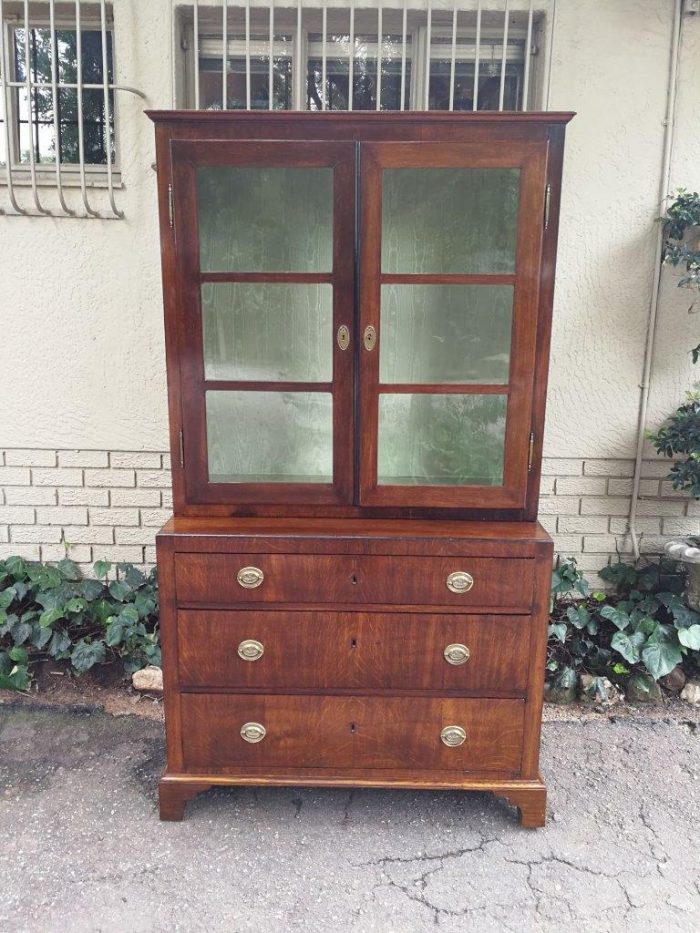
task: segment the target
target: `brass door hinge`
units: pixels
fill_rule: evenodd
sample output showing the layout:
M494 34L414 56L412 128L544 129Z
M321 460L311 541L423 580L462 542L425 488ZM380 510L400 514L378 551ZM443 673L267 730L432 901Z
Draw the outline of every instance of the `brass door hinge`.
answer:
M551 184L547 183L545 188L544 211L544 228L545 232L548 229L550 213L551 191Z
M168 184L168 213L169 225L171 229L174 228L174 207L173 188L172 184Z
M533 464L534 447L535 441L535 436L534 432L531 432L529 437L528 456L528 473L531 473Z
M184 468L184 434L182 430L180 430L179 435L179 463L181 468Z

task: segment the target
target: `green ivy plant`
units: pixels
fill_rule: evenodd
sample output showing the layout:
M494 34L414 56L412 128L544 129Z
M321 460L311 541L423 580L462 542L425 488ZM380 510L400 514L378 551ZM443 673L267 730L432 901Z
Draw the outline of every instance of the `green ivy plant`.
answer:
M700 195L696 192L690 192L679 188L674 199L661 219L664 224L663 262L682 270L677 286L687 288L700 292L700 231ZM692 351L694 363L700 356L700 344Z
M599 575L613 588L613 594L591 591L572 558L555 566L552 584L552 608L548 643L547 680L551 687L567 688L573 686L582 672L623 682L630 674L647 671L656 681L681 664L692 673L700 663L700 614L689 608L683 596L684 578L676 562L666 560L632 565L621 562L602 569Z
M95 579L83 578L77 565L68 558L54 565L26 561L20 557L12 557L0 562L0 688L27 690L31 682L31 664L49 658L68 660L75 674L81 674L98 664L121 658L125 672L130 674L148 664L161 664L158 628L158 595L155 569L147 575L131 564L118 564L115 569L115 579L108 579L113 566L107 561L97 561L93 568Z
M657 432L650 432L648 436L659 454L678 461L671 469L669 475L674 488L687 492L694 498L700 498L700 393L688 393L687 400L662 425ZM700 194L679 189L662 220L664 224L663 262L683 270L677 285L700 292ZM690 350L694 364L700 359L700 343Z

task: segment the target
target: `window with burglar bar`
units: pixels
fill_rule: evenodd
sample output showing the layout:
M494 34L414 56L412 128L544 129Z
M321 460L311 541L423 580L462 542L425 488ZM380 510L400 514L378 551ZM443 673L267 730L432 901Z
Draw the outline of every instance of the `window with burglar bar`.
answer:
M181 9L181 44L185 63L179 105L196 109L421 110L528 110L535 101L532 60L543 21L527 1L518 9L504 0L503 10L483 10L478 2L471 7L383 8L305 6L211 6L199 3Z

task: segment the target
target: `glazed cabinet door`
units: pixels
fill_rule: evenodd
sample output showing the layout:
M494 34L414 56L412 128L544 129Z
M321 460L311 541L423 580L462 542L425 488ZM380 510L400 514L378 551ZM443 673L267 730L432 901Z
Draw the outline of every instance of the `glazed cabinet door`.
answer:
M353 143L260 141L218 142L175 140L172 144L178 327L186 498L189 503L341 504L351 501L353 486L353 289L355 150Z
M546 143L516 140L504 147L482 143L368 143L361 146L361 280L360 284L361 374L360 503L368 506L442 507L488 509L524 508L527 492L546 175Z

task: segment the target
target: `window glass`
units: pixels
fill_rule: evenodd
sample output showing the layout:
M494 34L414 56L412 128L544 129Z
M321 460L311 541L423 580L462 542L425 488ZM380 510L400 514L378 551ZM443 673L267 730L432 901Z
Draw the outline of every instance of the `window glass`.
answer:
M71 164L80 162L78 123L79 113L77 88L60 87L57 94L58 140L56 136L52 90L48 88L33 88L30 96L25 88L17 89L15 100L16 109L15 118L19 143L19 162L31 162L30 152L33 148L35 164L54 163L58 154L62 163ZM114 130L114 93L109 91L110 124L106 125L103 88L82 90L83 161L89 165L105 165L108 157L115 163ZM52 83L52 52L51 33L48 28L31 28L28 35L30 78L33 83ZM81 30L82 83L103 84L102 34L100 30ZM75 29L58 29L56 34L58 84L77 84L77 33ZM16 27L13 31L14 68L17 82L27 79L26 59L26 30ZM108 82L113 83L112 44L111 32L107 32Z

